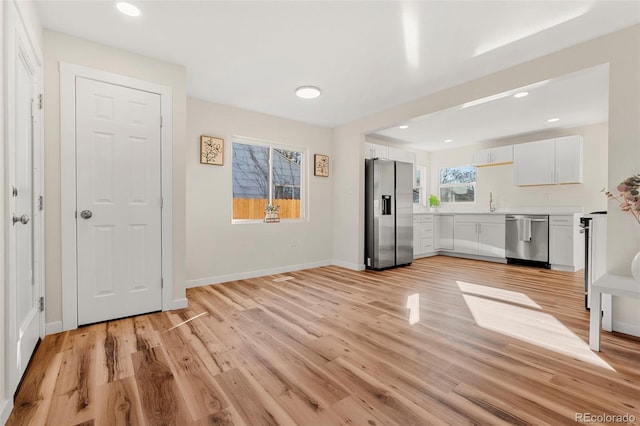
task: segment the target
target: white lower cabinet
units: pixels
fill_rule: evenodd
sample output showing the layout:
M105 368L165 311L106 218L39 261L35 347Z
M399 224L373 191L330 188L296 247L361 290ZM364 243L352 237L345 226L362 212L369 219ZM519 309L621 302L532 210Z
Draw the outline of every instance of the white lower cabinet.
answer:
M415 214L413 224L413 236L414 258L426 256L434 253L434 218L433 214Z
M468 254L491 257L501 258L505 258L505 215L454 215L454 252Z
M474 222L456 222L454 230L454 251L458 253L478 254L478 223Z
M413 234L414 242L414 258L429 256L439 252L445 254L449 252L456 254L479 256L496 259L505 259L505 245L506 239L505 214L415 214ZM549 226L549 259L552 269L571 271L576 271L584 267L584 239L580 231L579 222L580 214L550 215Z
M503 219L502 223L479 223L479 242L478 255L505 258L506 254L505 250L506 234L505 224Z
M434 249L437 250L450 251L454 249L454 215L449 215L439 214L434 217Z
M560 215L550 216L549 221L549 259L552 269L571 271L576 271L584 267L584 238L580 232L579 219L580 215L574 214L572 215Z

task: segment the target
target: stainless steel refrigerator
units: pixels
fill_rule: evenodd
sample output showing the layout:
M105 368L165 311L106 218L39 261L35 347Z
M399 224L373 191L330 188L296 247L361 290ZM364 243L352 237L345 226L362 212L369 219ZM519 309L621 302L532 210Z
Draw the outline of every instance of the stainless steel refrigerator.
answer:
M377 159L367 159L365 165L365 263L367 268L374 269L381 269L410 264L413 260L413 164L396 161Z

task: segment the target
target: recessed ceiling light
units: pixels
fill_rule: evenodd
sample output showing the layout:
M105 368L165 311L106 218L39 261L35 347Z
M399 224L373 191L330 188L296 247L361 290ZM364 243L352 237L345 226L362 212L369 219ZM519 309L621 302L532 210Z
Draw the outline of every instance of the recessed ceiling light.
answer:
M406 125L400 125L399 128L402 129L406 129L410 126Z
M451 139L447 139L443 141L446 143L450 143L454 141Z
M513 96L516 98L520 98L525 97L530 93L528 92L525 91L517 93Z
M122 13L128 16L136 17L140 15L141 13L139 9L137 7L130 3L126 2L117 2L116 5L117 9Z
M559 121L559 118L551 118L546 121L550 123L551 123Z
M305 99L313 99L319 97L321 92L320 89L314 86L301 86L296 89L295 92L298 97Z

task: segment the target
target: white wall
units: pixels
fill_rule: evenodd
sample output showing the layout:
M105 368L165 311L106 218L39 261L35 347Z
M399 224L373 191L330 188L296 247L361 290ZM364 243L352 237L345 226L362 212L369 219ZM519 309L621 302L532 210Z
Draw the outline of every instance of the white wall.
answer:
M610 57L609 143L608 178L610 189L614 190L618 183L633 174L640 173L640 25L636 25L633 31L622 31L616 45L609 47L617 52ZM611 202L608 211L608 245L607 268L609 272L630 275L630 264L633 257L640 249L640 227L630 215L615 208L616 202ZM623 332L640 336L640 301L614 297L613 308L613 329Z
M60 123L59 62L71 63L152 82L171 87L173 96L173 253L173 300L184 299L185 273L184 264L185 242L184 228L185 220L185 168L186 102L186 71L184 67L142 56L45 29L43 36L43 42L45 61L45 201L46 223L45 246L47 323L54 323L62 320L61 284L60 187Z
M439 195L438 176L440 168L470 165L473 153L480 149L497 146L515 144L575 134L582 135L584 146L584 180L582 184L518 187L513 185L513 164L477 168L476 181L476 202L457 205L443 205L441 209L468 210L489 210L489 192L493 192L493 199L498 209L518 207L580 206L585 213L600 210L607 210L607 197L599 191L607 185L608 123L601 123L593 125L552 131L548 131L495 141L488 141L482 144L435 152L431 152L431 193Z
M273 271L290 270L303 267L330 263L332 254L331 238L332 220L332 192L333 170L328 178L313 176L313 168L307 167L307 177L309 184L309 203L308 220L273 224L258 223L246 224L232 224L232 170L231 153L233 136L244 136L308 149L308 165L313 163L313 154L325 154L330 156L330 167L333 169L332 140L332 130L188 97L188 109L186 155L186 209L187 213L186 234L186 265L188 286L202 285L264 274ZM225 140L224 166L217 166L199 164L199 140L202 134L221 138Z
M334 258L345 266L362 267L364 254L363 195L364 190L362 158L364 135L376 129L386 128L415 117L459 105L463 103L605 63L610 63L608 155L609 159L609 182L617 182L640 170L640 77L640 24L627 28L436 93L355 121L334 129L335 182L343 182L343 190L334 192L334 220L333 235ZM629 275L629 267L631 260L640 247L637 224L632 227L632 219L610 208L608 232L608 270ZM628 301L614 305L615 315L614 320L626 323L639 323L640 304L635 301Z

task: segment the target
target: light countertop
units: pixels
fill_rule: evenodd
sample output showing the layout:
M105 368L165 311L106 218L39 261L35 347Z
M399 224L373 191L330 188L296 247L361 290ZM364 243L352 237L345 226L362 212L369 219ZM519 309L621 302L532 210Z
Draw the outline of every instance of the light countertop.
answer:
M460 211L445 209L439 209L434 212L426 211L426 209L419 207L418 209L414 208L413 215L426 215L430 214L443 215L477 215L481 214L498 215L516 214L543 215L567 215L582 214L583 212L582 208L564 207L541 207L519 208L498 209L492 212L487 209L485 210L460 210Z

